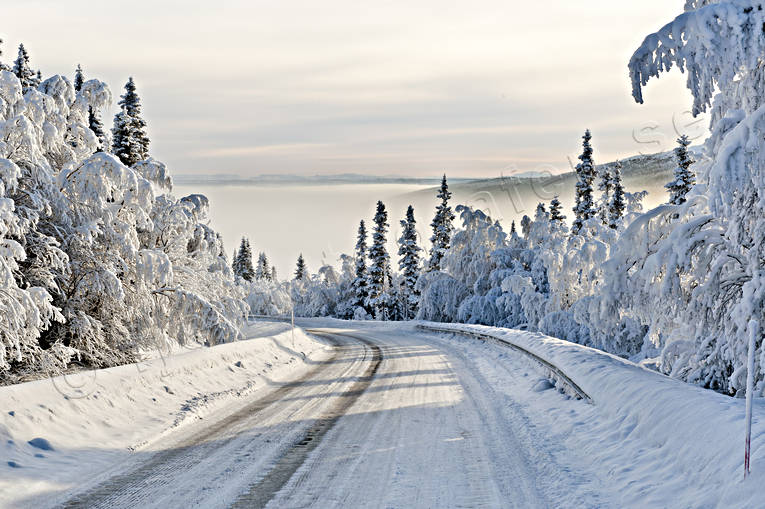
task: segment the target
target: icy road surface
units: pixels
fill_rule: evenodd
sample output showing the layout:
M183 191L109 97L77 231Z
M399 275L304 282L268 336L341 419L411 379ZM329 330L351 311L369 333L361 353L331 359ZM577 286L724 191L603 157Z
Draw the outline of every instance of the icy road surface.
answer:
M568 467L558 465L543 435L497 381L527 393L541 380L528 363L516 355L489 361L497 371L489 381L475 363L481 352L441 336L407 330L367 328L343 330L314 328L315 335L333 346L331 354L294 382L276 384L269 393L245 402L235 413L208 418L194 426L177 431L157 452L141 453L71 496L64 507L302 507L399 508L422 507L600 507L605 502L591 492L592 480ZM587 405L551 390L544 395L574 407Z

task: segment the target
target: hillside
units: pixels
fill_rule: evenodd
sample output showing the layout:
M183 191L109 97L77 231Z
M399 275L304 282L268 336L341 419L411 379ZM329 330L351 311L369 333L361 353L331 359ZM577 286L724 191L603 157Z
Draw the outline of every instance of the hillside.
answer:
M574 201L575 171L570 171L557 175L532 176L528 174L521 176L511 175L488 179L482 179L465 182L450 182L450 186L455 202L471 205L482 209L494 218L504 222L518 220L525 214L532 216L537 203L541 201L548 202L557 194L564 207L564 213L570 217ZM622 176L627 192L647 191L648 195L644 201L645 208L650 208L666 201L666 191L663 187L671 178L675 165L675 157L673 151L654 154L635 156L622 160ZM412 202L420 202L427 197L435 196L438 188L434 187L411 193L407 196ZM614 161L597 166L612 166Z

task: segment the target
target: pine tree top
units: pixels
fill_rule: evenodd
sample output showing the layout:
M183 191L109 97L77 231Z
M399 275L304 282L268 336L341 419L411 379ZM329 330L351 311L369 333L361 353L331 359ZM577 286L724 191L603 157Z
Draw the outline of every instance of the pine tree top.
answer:
M124 85L125 91L118 103L121 108L129 115L136 118L140 116L141 108L140 99L137 93L135 83L133 77L129 77L128 82Z
M406 221L411 224L415 224L416 222L414 216L414 210L412 205L409 205L407 209L406 216Z
M377 201L376 212L374 220L376 226L375 231L386 231L388 226L387 219L388 218L386 209L384 203L381 201Z
M441 199L444 204L451 198L452 194L448 189L447 178L445 173L442 177L441 185L440 186L439 191L436 196Z
M84 81L84 77L82 69L80 64L78 64L75 73L75 77L73 85L76 92L79 92L82 88Z
M366 249L367 245L366 243L367 239L367 233L366 226L364 220L361 220L359 224L356 247L357 255L363 254Z

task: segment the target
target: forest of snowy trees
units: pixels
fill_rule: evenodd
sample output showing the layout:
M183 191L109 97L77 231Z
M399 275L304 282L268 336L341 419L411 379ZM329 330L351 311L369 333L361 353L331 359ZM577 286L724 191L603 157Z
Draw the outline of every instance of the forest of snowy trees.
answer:
M745 386L747 337L756 335L756 391L761 394L765 386L763 332L760 326L765 320L765 176L762 151L765 116L762 90L765 11L752 1L688 0L685 13L645 40L629 62L635 100L642 103L642 89L650 79L676 65L687 74L694 115L711 109L711 133L697 162L691 153L687 136L680 136L676 150L677 166L673 180L667 183L667 203L646 212L641 207L645 192L627 192L622 185L620 163L596 166L590 130L585 132L576 172L575 205L569 227L557 197L549 204L539 203L533 217L523 216L519 234L513 222L509 232L482 211L461 205L454 207L462 227L454 230L446 178L438 192L439 204L431 226L433 231L428 259L420 259L421 247L412 233L415 212L410 207L401 223L404 233L399 241L400 273L393 273L385 245L388 222L384 204L378 202L370 248L362 220L354 256L343 256L340 274L329 266L293 282L290 288L296 313L307 316L333 316L341 318L409 319L487 324L538 331L641 361L674 377L730 394L741 394Z
M175 198L167 168L149 156L149 140L134 79L127 81L111 131L105 130L100 115L113 99L108 86L76 69L73 81L58 75L43 80L22 44L12 65L0 64L0 303L0 373L5 382L36 372L58 373L74 361L90 366L107 366L135 360L146 350L191 342L211 344L238 339L247 314L325 316L347 319L424 320L486 324L537 331L631 358L677 378L733 395L744 390L747 339L755 334L757 362L755 381L758 394L765 389L763 330L765 302L765 207L763 71L765 11L753 0L687 0L684 13L644 40L629 62L634 99L641 103L646 82L675 66L686 73L695 113L711 112L711 135L700 152L690 150L687 136L678 138L675 175L667 185L666 203L646 212L640 204L646 193L623 188L620 163L595 165L597 136L586 129L576 171L575 208L564 212L558 199L538 204L534 214L508 226L469 206L453 204L445 175L438 190L429 243L417 239L417 210L391 211L378 201L370 221L359 221L354 252L312 273L301 254L289 280L280 282L264 251L255 256L246 237L228 260L220 236L207 226L208 201L202 194ZM399 219L401 230L396 253L387 253L391 222Z
M174 198L168 168L148 155L149 140L135 83L131 77L125 87L111 133L104 129L100 115L113 99L108 85L96 79L88 79L79 65L72 80L59 74L43 80L41 72L33 69L28 51L21 45L12 66L0 62L0 316L0 380L7 383L38 373L54 374L75 362L95 368L133 361L149 350L191 343L213 344L237 339L247 313L247 291L236 283L224 253L220 236L207 226L208 201L203 195Z

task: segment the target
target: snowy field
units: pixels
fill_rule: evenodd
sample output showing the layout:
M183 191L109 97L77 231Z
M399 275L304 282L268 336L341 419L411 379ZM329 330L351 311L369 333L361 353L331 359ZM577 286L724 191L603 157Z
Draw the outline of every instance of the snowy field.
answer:
M74 507L125 506L164 507L168 504L211 507L247 506L292 507L756 507L765 495L765 406L759 401L755 409L752 477L742 483L743 439L743 402L684 384L599 351L537 334L475 326L440 326L484 332L507 339L559 367L591 397L594 403L571 398L554 389L540 366L507 347L465 336L437 334L416 329L412 324L349 322L327 319L300 320L303 327L320 327L331 334L319 342L298 328L293 339L286 324L263 324L251 329L249 340L81 375L91 381L56 379L55 391L49 379L0 388L0 429L5 443L0 468L1 507L47 507L69 500Z

